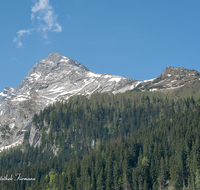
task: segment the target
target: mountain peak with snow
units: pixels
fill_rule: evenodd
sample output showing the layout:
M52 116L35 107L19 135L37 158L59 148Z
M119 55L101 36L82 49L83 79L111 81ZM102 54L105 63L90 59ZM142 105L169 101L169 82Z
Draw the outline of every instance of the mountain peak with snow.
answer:
M80 67L82 69L88 70L87 68L74 60L67 57L63 56L62 55L58 53L53 52L51 53L50 53L48 57L42 60L35 64L31 70L29 71L28 76L33 75L35 73L40 73L42 75L52 72L55 69L59 67L59 68L63 67L61 68L65 70L67 69L71 69L69 68L73 66L76 67Z
M15 142L22 142L24 130L25 131L31 127L32 133L32 137L30 141L31 146L35 144L34 138L36 136L37 131L32 124L32 119L33 115L43 109L48 105L52 104L57 101L66 100L75 95L89 95L95 92L104 92L113 93L124 92L133 89L137 85L137 81L133 79L117 76L116 75L102 74L95 73L89 70L84 66L74 60L57 53L51 52L48 57L35 64L28 74L16 89L5 98L1 98L7 93L3 92L0 95L0 129L7 125L10 129L10 133L4 134L5 130L0 131L0 147L1 148L15 144L19 144ZM5 88L5 91L10 89Z
M22 142L25 131L31 128L29 143L34 146L36 146L40 139L41 135L37 128L32 123L32 118L34 114L39 112L49 105L61 100L68 100L70 97L78 95L86 95L88 96L93 93L97 92L104 93L102 92L113 93L124 92L128 90L151 91L160 91L173 90L200 81L200 73L194 70L189 70L182 67L181 68L175 67L167 67L161 75L154 79L142 81L136 81L136 80L115 75L94 73L84 66L74 60L57 53L51 52L48 57L43 59L34 65L28 74L20 84L18 88L5 88L3 92L0 93L0 151L5 148L17 145ZM4 130L5 126L9 127L9 131Z

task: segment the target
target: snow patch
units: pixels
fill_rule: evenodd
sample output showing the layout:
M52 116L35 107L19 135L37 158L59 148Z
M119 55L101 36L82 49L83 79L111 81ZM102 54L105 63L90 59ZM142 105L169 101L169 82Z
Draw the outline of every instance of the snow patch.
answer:
M86 74L88 75L86 76L93 77L100 77L101 75L102 74L98 74L91 72L90 72Z
M137 87L142 81L138 81L134 83L133 83L130 88L130 90L131 90Z
M81 90L83 88L78 88L80 89L76 89L71 91L64 92L59 95L60 96L68 94L75 93Z
M49 91L58 92L62 92L64 88L65 89L64 87L58 87L57 89L57 84L55 87L49 90Z
M9 127L12 129L14 128L15 124L16 123L12 123L8 125L10 126Z
M86 83L85 84L82 88L83 88L94 81L96 80L94 79L88 79L90 80L87 79L82 80Z
M7 94L4 94L2 91L0 94L2 96L7 96Z
M91 92L87 92L87 94L91 94L95 92L101 85L100 83L97 88L96 88Z
M59 61L61 62L67 62L69 59L65 57L62 57L64 58Z
M150 82L156 79L155 77L154 79L143 80L145 81L142 82Z
M46 77L45 75L45 81L49 76L50 75L49 73Z
M109 75L105 75L104 78L111 78L111 76Z
M12 99L11 101L25 101L29 99L29 97L27 96L22 95L18 95L18 96Z
M14 98L14 99L10 101L24 101L28 99L25 98Z
M172 76L170 75L172 74L167 74L168 77Z
M143 81L137 81L135 85L134 83L134 87L136 87Z
M149 89L149 91L157 91L157 88L152 88L154 89Z
M185 86L185 84L175 87L172 87L172 86L169 88L166 89L174 89L179 88Z
M121 80L121 76L120 78L112 78L108 80L110 81L114 81L119 82Z
M39 73L34 73L29 76L36 78L35 79L37 82L38 78L42 75Z
M81 88L69 91L65 91L61 93L60 93L56 96L52 98L45 96L39 96L41 97L48 100L46 104L47 105L48 105L56 101L58 97L70 94L72 94L72 96L76 94L83 89L86 85L90 83L90 82L86 84L82 87ZM59 88L63 88L65 87L61 87ZM59 89L58 87L57 89ZM51 90L52 92L52 89Z
M49 102L52 103L55 101L55 98L51 98L44 96L40 95L40 97L51 101Z
M165 81L166 79L162 80L157 83L154 83L154 85L156 85Z
M178 80L172 80L171 83L175 82L176 81Z

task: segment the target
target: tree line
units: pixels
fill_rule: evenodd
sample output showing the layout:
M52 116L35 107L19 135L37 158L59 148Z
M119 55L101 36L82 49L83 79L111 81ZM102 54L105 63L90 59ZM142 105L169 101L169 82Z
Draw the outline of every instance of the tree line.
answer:
M200 176L199 172L200 160L200 125L199 121L200 117L200 100L192 97L184 98L174 98L160 93L134 92L130 92L116 94L98 93L91 95L91 97L81 96L77 96L72 98L67 102L62 101L48 107L39 113L33 116L33 123L40 131L42 135L40 145L35 147L31 147L28 142L30 134L30 130L26 132L22 146L5 151L0 154L0 172L2 176L11 175L18 173L25 177L35 177L35 181L0 181L0 185L1 189L60 189L64 190L71 189L105 190L114 189L136 189L140 190L153 189L200 189Z

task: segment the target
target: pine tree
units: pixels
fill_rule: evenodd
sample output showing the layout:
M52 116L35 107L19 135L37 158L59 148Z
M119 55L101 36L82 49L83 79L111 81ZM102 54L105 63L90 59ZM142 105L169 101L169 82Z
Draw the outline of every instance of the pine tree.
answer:
M196 189L199 190L200 188L200 174L198 169L197 168L195 175L195 181Z
M97 178L97 190L103 190L104 189L103 176L103 170L102 168Z

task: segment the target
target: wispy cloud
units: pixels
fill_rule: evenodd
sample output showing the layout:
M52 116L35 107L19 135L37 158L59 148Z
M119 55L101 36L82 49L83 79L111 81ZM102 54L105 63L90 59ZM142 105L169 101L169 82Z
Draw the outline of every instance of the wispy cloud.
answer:
M14 42L18 43L17 44L18 49L19 48L22 47L22 43L20 39L22 35L23 37L25 34L29 35L33 30L34 29L29 29L27 30L20 30L17 32L18 36L19 37L15 37L13 41Z
M29 29L24 30L20 30L17 32L18 36L14 38L13 42L16 42L17 44L17 48L22 47L23 43L22 45L21 38L22 36L32 34L30 33L34 31L41 32L42 30L43 34L43 37L47 39L47 33L48 31L55 32L60 32L62 31L62 27L58 24L57 20L57 16L54 12L53 7L50 5L49 0L38 0L40 1L36 2L34 6L32 6L31 11L31 20L33 23L34 25L36 22L36 27Z

